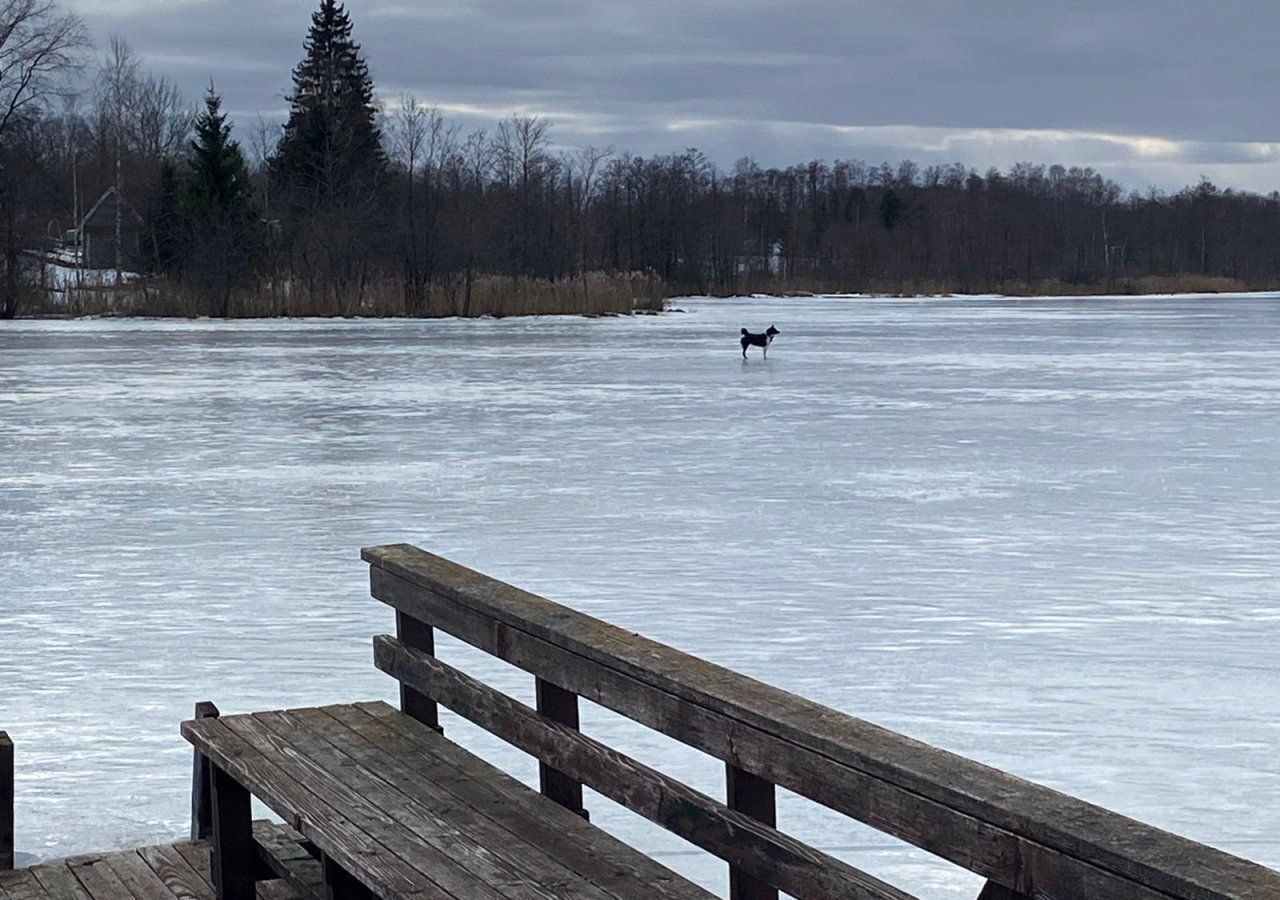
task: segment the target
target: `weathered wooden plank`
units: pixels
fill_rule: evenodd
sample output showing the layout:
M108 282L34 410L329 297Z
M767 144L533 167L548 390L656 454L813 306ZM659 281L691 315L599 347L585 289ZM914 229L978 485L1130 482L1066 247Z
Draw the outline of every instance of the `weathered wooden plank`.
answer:
M407 645L426 653L434 655L434 636L432 626L397 611L396 616L396 636ZM408 687L401 686L400 691L401 710L429 727L443 733L439 723L437 706L430 698L424 697Z
M405 545L368 549L374 595L436 626L451 630L437 614L443 609L457 619L471 612L489 634L476 645L502 643L522 635L568 652L580 669L583 662L595 663L593 675L610 672L657 689L688 706L715 713L734 724L783 741L781 746L808 750L844 767L826 777L838 782L814 793L844 793L843 777L853 771L888 788L894 801L878 822L848 809L842 810L1025 894L1032 890L1051 897L1134 896L1134 891L1188 898L1263 898L1280 893L1279 873L883 729L625 631ZM588 692L517 662L530 670L586 697ZM740 760L728 760L783 785L783 781ZM1108 871L1123 878L1107 887ZM993 848L1005 863L993 866Z
M491 854L512 870L535 877L544 893L551 892L557 899L610 900L614 896L597 887L544 849L530 843L443 788L436 782L442 775L447 777L451 769L442 759L417 753L398 757L388 753L345 725L342 720L321 709L287 710L282 716L292 727L322 737L338 756L332 762L348 771L352 765L359 767L362 777L382 781L416 805L416 814L447 823L447 828L460 830L481 855ZM508 821L516 821L530 815L525 804L507 804L503 817ZM362 713L349 707L348 711L362 717ZM432 731L439 743L445 740Z
M1021 895L998 884L988 881L978 895L976 900L1030 900L1025 895Z
M266 866L300 895L320 900L325 896L325 883L321 864L281 827L265 821L256 821L254 825L254 837L260 857Z
M580 727L577 695L541 678L535 678L535 699L537 711L546 718L576 730ZM541 793L562 806L584 817L589 818L583 804L582 784L543 762L539 762L539 780Z
M802 900L837 898L863 898L867 900L911 900L906 893L792 838L578 732L541 716L534 710L433 658L407 647L387 635L375 638L376 665L508 742L706 850L732 863L735 867Z
M190 865L174 846L152 846L139 849L138 854L177 900L213 900L215 894L211 887Z
M121 881L138 900L179 900L136 850L107 854L103 859Z
M329 857L322 853L321 858L322 875L328 900L372 900L375 896L369 889Z
M256 890L254 874L257 860L256 848L252 835L251 802L249 791L230 774L216 765L210 765L210 798L212 809L212 838L213 844L212 865L213 881L218 900L256 900Z
M289 726L278 722L277 713L259 713L248 716L227 717L222 720L244 741L333 809L337 809L368 836L417 873L416 880L423 884L433 884L453 897L501 900L510 891L523 897L525 876L496 865L488 867L488 877L476 875L470 867L485 865L477 852L458 831L443 820L423 821L396 808L410 805L404 797L367 782L354 783L359 776L358 770L349 766L339 777L325 768L326 754L324 743L307 733L289 733ZM338 864L376 891L379 886L357 859L356 865L343 860ZM316 845L327 854L333 842L314 838Z
M380 598L398 608L404 607L461 640L597 703L818 802L852 816L983 875L1014 880L1023 874L1021 847L1016 837L848 767L835 764L828 758L786 742L723 715L685 702L659 689L578 656L395 577L375 571Z
M6 732L0 730L0 872L14 869L15 859L15 779L14 744Z
M181 842L170 846L177 852L209 887L213 891L211 862L212 848L207 842Z
M368 763L383 772L402 772L411 779L420 779L423 768L429 768L431 784L445 790L462 804L481 813L513 835L516 841L539 848L584 878L620 898L634 897L640 885L647 900L710 900L708 894L650 858L557 805L541 804L535 813L524 814L530 804L530 788L450 741L441 740L424 726L403 716L383 702L321 708L326 713L369 742ZM510 815L510 810L521 810L521 815Z
M10 900L50 900L45 889L30 869L0 871L0 889L6 892Z
M52 900L91 900L88 894L65 863L61 862L32 867L30 871L40 882Z
M405 843L408 852L435 859L430 868L450 864L472 878L459 877L457 889L476 891L474 883L501 889L501 896L526 900L553 900L557 894L544 886L548 871L555 869L545 855L533 861L539 868L523 869L510 863L499 849L505 837L502 832L442 791L432 791L424 786L431 773L421 773L412 793L402 789L407 783L375 773L329 742L328 737L288 711L253 714L249 721L263 725L305 759L305 765L315 768L309 779L331 778L367 805L374 818L393 823L392 828L412 835L418 840ZM574 894L604 900L603 892L582 890ZM513 851L511 834L505 834L506 850Z
M772 827L776 827L776 792L773 784L730 763L725 763L727 807ZM778 900L778 889L735 866L730 866L730 900Z
M197 751L193 751L192 808L191 839L195 841L209 838L212 834L212 810L209 766L207 760ZM216 705L209 701L203 701L196 704L194 715L194 719L213 718L220 714Z
M132 893L113 871L106 861L103 855L77 857L66 861L67 866L93 900L134 900Z
M361 822L352 821L307 787L300 784L246 742L226 725L236 716L182 724L183 734L215 763L230 772L306 838L322 846L349 871L362 873L367 876L366 885L387 900L460 900L441 888L369 835Z

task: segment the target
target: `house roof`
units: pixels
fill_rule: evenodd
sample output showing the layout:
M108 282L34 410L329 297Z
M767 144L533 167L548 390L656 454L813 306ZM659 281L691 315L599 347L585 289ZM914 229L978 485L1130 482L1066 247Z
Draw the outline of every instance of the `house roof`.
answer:
M114 209L116 204L115 197L119 194L113 185L105 191L83 217L79 228L114 227ZM141 224L142 220L141 216L128 204L127 200L122 200L123 207L133 219L133 224Z

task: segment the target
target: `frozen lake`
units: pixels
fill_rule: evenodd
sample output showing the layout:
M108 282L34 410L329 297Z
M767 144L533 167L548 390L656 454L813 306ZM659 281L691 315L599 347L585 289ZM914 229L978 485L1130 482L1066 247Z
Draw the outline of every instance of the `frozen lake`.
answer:
M1058 300L687 300L688 314L606 320L0 323L0 723L18 742L18 850L45 857L176 838L187 830L190 753L176 726L204 698L230 711L393 696L393 683L372 668L369 636L392 629L391 613L370 598L359 546L404 540L830 705L1274 867L1280 857L1280 294L1248 297ZM781 825L923 896L972 900L976 881L878 834L784 796ZM589 707L583 727L713 794L721 793L721 765ZM713 887L724 883L722 865L595 797L592 817ZM443 641L440 654L530 699L531 679ZM768 362L738 359L737 329L781 328ZM519 756L450 718L447 733L510 764Z

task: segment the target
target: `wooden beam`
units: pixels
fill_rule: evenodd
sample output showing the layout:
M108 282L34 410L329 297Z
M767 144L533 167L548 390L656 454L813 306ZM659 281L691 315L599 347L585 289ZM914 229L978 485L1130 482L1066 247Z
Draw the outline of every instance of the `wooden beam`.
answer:
M1011 890L994 882L988 881L980 892L976 900L1029 900L1029 896Z
M536 711L550 720L576 731L580 727L577 695L541 678L535 678ZM589 816L583 805L582 783L540 761L539 766L540 789L542 794L584 818L589 820Z
M426 693L447 707L536 758L750 874L802 900L845 898L852 900L911 900L910 895L796 840L564 725L548 720L529 707L430 656L422 654L388 636L375 637L375 661L380 669Z
M193 750L193 756L191 840L204 840L211 837L213 828L210 766L208 760L197 750ZM219 716L219 711L215 704L210 701L202 701L195 705L194 719L215 718Z
M456 634L443 620L468 633L462 638L559 685L744 768L956 862L1015 891L1064 900L1086 897L1173 897L1195 900L1280 896L1280 873L847 715L611 625L408 545L367 548L374 596ZM662 710L636 709L633 687L663 704ZM600 680L629 687L622 694L590 686ZM709 732L687 722L692 710L715 730ZM777 762L769 753L789 745L788 758ZM563 680L548 670L557 667L570 676ZM548 650L555 665L542 665ZM650 723L664 716L666 728ZM738 739L750 735L749 747Z
M252 830L250 792L219 766L211 764L211 792L213 852L212 859L212 874L218 900L256 900L256 885L254 877L257 861L257 849Z
M355 878L326 854L321 853L320 861L326 893L327 900L376 900L375 895L363 884Z
M13 870L15 863L15 788L14 745L7 732L0 731L0 871Z
M776 826L776 801L774 784L730 763L726 763L726 788L728 808L742 813L772 828ZM730 900L778 900L778 890L735 866L730 866Z
M405 644L429 655L434 655L434 633L430 625L401 611L396 611L396 625L397 637ZM439 723L437 706L433 700L408 687L400 685L400 708L404 713L443 734L443 730Z

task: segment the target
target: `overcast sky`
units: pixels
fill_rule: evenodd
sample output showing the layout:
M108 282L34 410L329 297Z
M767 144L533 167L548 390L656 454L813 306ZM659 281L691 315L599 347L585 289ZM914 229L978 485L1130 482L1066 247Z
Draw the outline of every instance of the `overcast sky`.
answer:
M1221 185L1270 192L1280 187L1280 6L1272 0L621 0L352 0L347 4L384 104L410 92L471 127L517 112L547 117L557 143L609 145L643 154L674 152L694 145L725 166L744 154L770 166L821 158L963 163L982 169L1024 161L1093 166L1131 188L1176 187L1206 176ZM194 100L212 78L238 122L285 115L290 71L299 59L314 0L63 0L84 17L102 47L113 32L125 36L153 70L168 75Z

